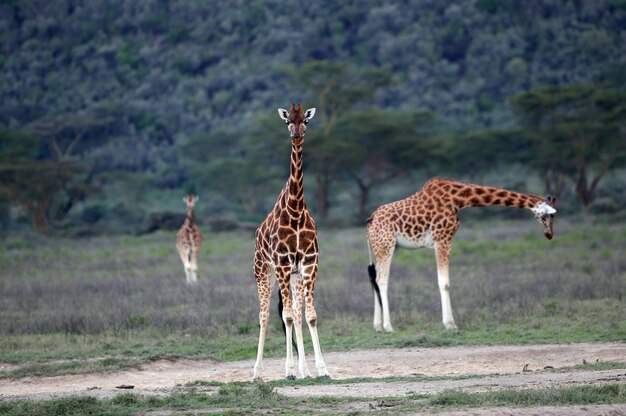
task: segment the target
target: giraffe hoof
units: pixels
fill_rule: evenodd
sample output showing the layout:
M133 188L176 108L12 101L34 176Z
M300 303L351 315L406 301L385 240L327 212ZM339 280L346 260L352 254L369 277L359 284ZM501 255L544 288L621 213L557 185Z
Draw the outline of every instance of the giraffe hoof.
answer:
M385 331L388 332L394 332L394 330L392 326L390 325L386 325L384 328Z
M450 330L456 330L457 328L456 324L453 322L444 322L444 325L445 329Z
M286 380L293 381L297 380L296 379L296 376L294 375L288 375L287 377L286 375Z
M331 379L330 375L326 374L325 375L321 375L317 377L317 379L326 380L331 380Z

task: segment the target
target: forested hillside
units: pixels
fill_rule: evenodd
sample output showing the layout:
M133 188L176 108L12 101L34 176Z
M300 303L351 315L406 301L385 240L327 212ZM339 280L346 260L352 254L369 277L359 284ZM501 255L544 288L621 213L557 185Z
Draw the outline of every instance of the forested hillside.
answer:
M272 203L288 174L289 137L275 110L296 101L320 110L310 126L305 153L306 193L322 220L333 216L333 207L342 207L336 218L362 218L377 204L415 192L428 175L452 175L472 179L496 178L496 185L527 189L529 173L536 175L535 193L553 189L587 209L602 186L596 184L588 201L582 194L624 163L624 88L626 81L626 0L537 0L449 0L310 2L260 1L10 0L0 3L1 74L0 215L5 228L26 214L38 229L58 228L144 231L167 225L169 212L184 212L181 196L188 191L198 192L200 219L218 228L242 221L257 221ZM570 106L581 110L567 124L588 127L591 118L603 125L578 138L584 147L566 157L574 162L555 167L544 161L557 150L536 138L559 117L543 121L531 116L533 109L542 108L571 117ZM562 101L546 103L542 86L575 88ZM572 135L563 128L550 130L568 148ZM484 163L502 159L505 171L495 173ZM618 209L624 201L612 194L611 209ZM533 151L542 151L541 162L530 156Z

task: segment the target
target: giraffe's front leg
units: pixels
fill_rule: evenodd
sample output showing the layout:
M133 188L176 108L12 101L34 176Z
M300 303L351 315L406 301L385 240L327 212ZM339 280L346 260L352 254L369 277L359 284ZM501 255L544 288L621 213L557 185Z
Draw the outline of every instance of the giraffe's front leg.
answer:
M314 349L316 368L320 377L330 378L322 353L317 330L317 322L316 313L314 305L314 288L317 271L317 263L303 268L303 274L305 290L306 314L306 318Z
M293 339L293 331L292 331L294 319L292 300L290 290L290 283L291 267L276 268L276 278L279 285L280 295L283 302L282 317L285 327L286 356L285 369L285 377L289 380L296 380L295 369L295 364L292 345Z
M450 287L449 274L449 257L452 244L445 242L435 244L435 250L437 265L438 281L438 285L441 297L442 311L442 320L443 324L446 329L457 329L453 316L449 291Z
M254 269L258 291L260 308L259 313L260 329L257 353L257 358L254 367L253 381L258 381L262 379L263 361L264 344L267 328L269 322L271 293L273 292L274 280L269 267L256 258Z
M298 355L298 364L300 373L303 378L310 377L310 373L306 362L302 328L302 308L304 296L304 286L302 277L299 275L291 275L291 288L293 295L293 301L294 323L296 338L296 343Z
M189 264L190 283L193 284L197 283L197 252L192 252L191 256L191 260Z

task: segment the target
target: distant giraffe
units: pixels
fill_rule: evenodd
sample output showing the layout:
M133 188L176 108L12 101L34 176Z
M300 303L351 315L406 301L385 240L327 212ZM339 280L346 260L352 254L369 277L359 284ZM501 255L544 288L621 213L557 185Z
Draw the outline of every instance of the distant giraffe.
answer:
M176 247L184 267L186 276L186 283L190 285L197 283L197 257L201 247L202 241L202 236L200 230L195 222L194 207L199 197L191 194L184 197L183 200L187 206L187 215L185 220L178 232L176 238Z
M449 280L448 267L453 238L460 223L456 215L461 209L477 206L498 206L524 208L530 209L543 228L545 237L551 240L553 235L553 221L555 201L553 197L544 198L497 188L465 183L449 179L433 178L427 182L421 190L408 198L381 206L375 210L368 220L367 225L368 246L370 253L369 275L374 291L374 328L378 330L393 331L390 320L387 294L389 273L392 258L396 245L406 248L415 248L426 247L435 249L438 278L442 307L443 323L446 329L456 329L452 311L449 293ZM373 262L372 250L375 258Z
M310 373L306 364L301 322L303 300L305 304L306 318L315 354L315 361L319 376L325 377L329 376L321 351L317 330L317 320L314 305L314 290L318 265L318 246L316 226L313 218L307 208L303 193L303 180L302 157L304 137L307 123L315 115L315 107L304 111L301 104L297 107L292 103L289 113L284 109L278 109L279 116L286 122L291 138L291 163L289 180L280 194L274 207L256 231L256 247L254 259L254 270L258 291L260 307L259 317L260 325L257 359L254 368L254 380L261 379L264 343L269 319L269 310L271 294L276 280L279 286L279 302L282 302L282 319L285 326L286 344L286 379L295 380L295 366L292 348L292 328L295 324L296 339L301 377L309 377Z

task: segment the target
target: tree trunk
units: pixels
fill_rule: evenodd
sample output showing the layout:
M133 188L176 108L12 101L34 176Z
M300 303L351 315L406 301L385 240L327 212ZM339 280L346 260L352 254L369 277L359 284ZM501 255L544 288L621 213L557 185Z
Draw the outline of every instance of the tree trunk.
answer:
M579 172L578 179L576 183L576 192L577 198L581 204L585 215L588 215L589 205L594 201L594 194L593 189L590 188L588 184L587 171L586 166L582 166Z

